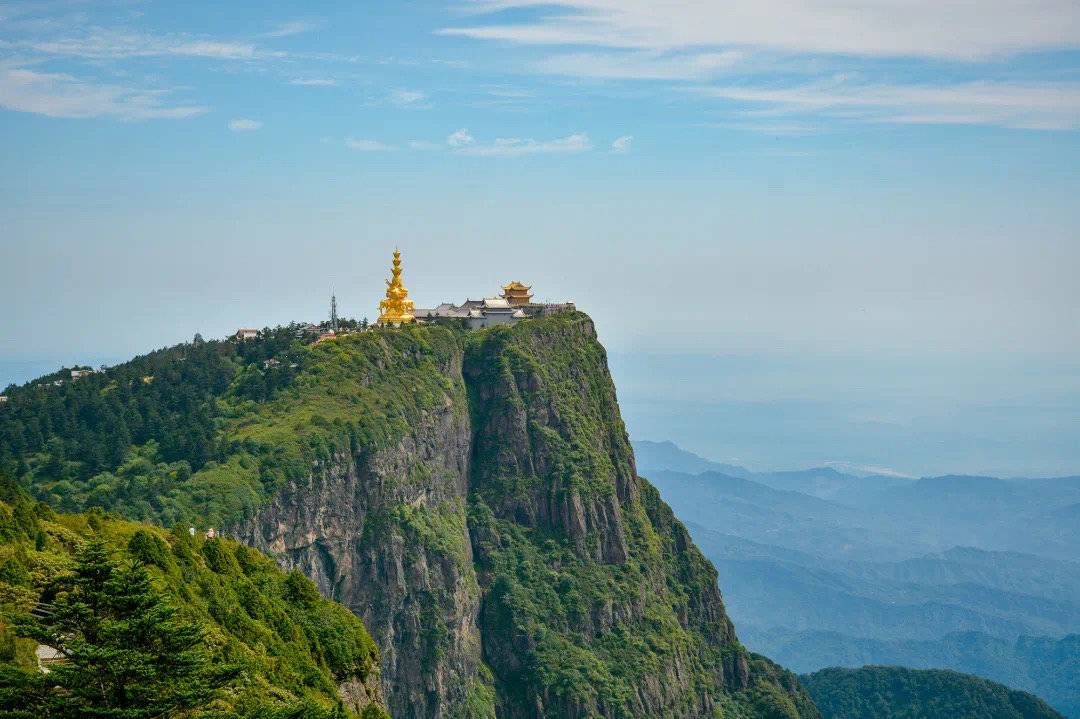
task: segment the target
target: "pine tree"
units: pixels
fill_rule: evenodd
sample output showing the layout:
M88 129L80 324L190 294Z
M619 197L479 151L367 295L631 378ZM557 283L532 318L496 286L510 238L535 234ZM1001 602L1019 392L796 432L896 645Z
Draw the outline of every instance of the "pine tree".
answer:
M145 719L164 716L205 705L218 689L236 674L230 668L218 669L211 664L199 626L184 620L153 586L149 572L139 561L119 566L109 560L104 543L94 538L78 553L75 571L60 588L49 617L22 625L23 634L60 650L67 660L52 666L48 679L50 689L43 699L40 716L52 718L107 717L118 719Z

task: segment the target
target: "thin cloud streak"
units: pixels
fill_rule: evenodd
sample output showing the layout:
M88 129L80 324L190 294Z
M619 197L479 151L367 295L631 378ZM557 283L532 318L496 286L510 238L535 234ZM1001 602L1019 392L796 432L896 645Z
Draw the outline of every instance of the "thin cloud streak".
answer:
M208 108L192 105L171 105L166 102L168 91L138 89L86 81L67 74L39 72L17 67L0 68L0 106L7 109L58 118L83 119L106 117L128 121L159 119L185 119L204 114Z
M289 84L294 86L309 87L328 87L337 86L338 82L336 80L324 78L297 78L289 81Z
M391 151L397 149L396 147L374 139L358 138L348 137L345 142L346 147L351 150L363 152L378 152Z
M780 88L703 86L694 90L701 95L738 103L765 107L771 110L770 115L824 115L853 120L906 124L941 124L980 125L1039 130L1080 130L1080 84L1012 83L976 82L943 86L927 85L878 85L834 82Z
M323 24L319 21L309 20L294 20L279 24L274 29L262 34L262 37L273 39L293 36L309 32L319 28Z
M576 133L565 137L542 141L529 138L498 138L489 143L475 143L456 148L459 154L482 157L516 158L529 155L546 154L572 154L584 152L592 149L592 145L586 133Z
M730 70L746 58L746 53L734 50L728 51L672 55L652 52L567 53L555 55L542 59L534 64L534 69L540 73L547 74L598 79L677 80L705 79L719 72Z
M432 151L445 150L453 154L478 157L511 158L544 154L575 154L592 150L593 146L587 134L575 133L564 137L547 140L539 140L531 138L497 138L488 142L478 142L467 129L462 128L448 135L443 143L415 139L406 143L406 148L417 151ZM346 146L354 150L370 152L396 150L398 146L371 139L358 139L349 137L346 141ZM616 139L612 152L623 152L629 150L630 136Z
M98 60L164 56L194 57L223 60L252 60L259 54L255 45L249 42L235 42L183 36L159 36L148 34L120 32L96 28L83 36L23 43L24 47L44 54Z

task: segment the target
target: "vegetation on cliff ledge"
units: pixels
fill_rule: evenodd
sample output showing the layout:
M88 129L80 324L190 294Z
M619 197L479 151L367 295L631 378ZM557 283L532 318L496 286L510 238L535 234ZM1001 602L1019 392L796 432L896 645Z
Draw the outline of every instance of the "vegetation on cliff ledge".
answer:
M348 683L356 707L378 696L378 651L360 620L342 607L322 598L309 580L299 573L283 573L272 560L256 551L225 539L208 540L109 518L95 510L85 514L58 514L44 504L36 503L8 481L0 480L0 717L126 717L178 716L197 717L354 717L339 697L338 686ZM64 651L68 658L42 674L35 651L39 643ZM377 703L369 703L362 713L364 719L387 716Z

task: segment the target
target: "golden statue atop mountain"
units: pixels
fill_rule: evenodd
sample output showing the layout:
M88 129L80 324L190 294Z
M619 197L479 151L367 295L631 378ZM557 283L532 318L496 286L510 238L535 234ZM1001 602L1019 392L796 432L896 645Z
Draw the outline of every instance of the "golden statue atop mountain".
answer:
M393 254L392 273L391 279L387 280L386 297L380 301L379 306L380 313L378 321L380 325L399 325L415 322L414 301L408 297L408 291L402 282L401 251L396 249Z

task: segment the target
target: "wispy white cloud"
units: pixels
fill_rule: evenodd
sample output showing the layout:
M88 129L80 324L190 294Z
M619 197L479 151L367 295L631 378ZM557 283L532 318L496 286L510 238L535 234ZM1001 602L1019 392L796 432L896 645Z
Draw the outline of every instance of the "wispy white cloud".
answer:
M289 85L311 87L326 87L335 86L339 83L336 80L327 78L295 78L289 81Z
M518 158L528 154L565 154L588 151L594 148L588 136L581 132L548 140L541 140L529 138L509 137L498 138L490 141L479 141L464 127L448 135L441 143L433 143L429 140L415 139L404 145L411 150L444 150L458 154L466 154L484 158ZM355 139L350 137L345 144L352 149L372 151L398 149L393 145L389 145L373 139ZM615 141L619 148L629 149L630 137L622 137Z
M193 117L205 113L206 107L169 103L167 91L139 89L89 81L66 74L40 72L19 67L0 67L0 106L10 110L39 114L51 117L80 119L106 117L124 120L181 119Z
M483 157L499 157L514 158L528 155L547 154L571 154L584 152L592 149L592 145L587 135L583 133L576 133L565 137L548 140L538 140L530 138L499 138L489 143L472 143L456 148L457 153Z
M474 144L475 140L467 129L463 128L450 134L446 139L446 144L453 148L459 148L468 146Z
M148 34L124 32L99 28L94 28L79 36L21 43L21 46L44 54L102 60L162 56L181 56L225 60L249 60L258 56L255 43L240 41L227 41L187 36L161 36Z
M510 24L476 24L442 29L443 34L527 44L572 45L655 50L706 48L752 48L786 52L827 53L862 56L925 57L971 59L1007 53L1080 47L1080 8L1074 0L1030 0L1019 5L1016 0L981 0L977 2L942 2L938 0L853 0L844 4L829 0L728 0L719 3L714 0L472 0L464 6L480 13L519 8L555 9L540 13L537 19Z
M264 126L262 121L246 118L239 118L228 121L228 129L234 132L249 132L261 129Z
M632 52L621 51L609 52L569 53L557 54L540 60L533 65L539 73L601 79L676 80L705 79L719 72L729 70L739 64L746 56L743 51L727 50L716 52L684 53L676 54L638 51Z
M699 94L758 110L738 112L739 129L802 135L810 117L913 124L960 124L1048 130L1080 130L1076 83L1064 82L1059 74L1037 83L1040 70L1028 67L1023 79L1003 79L1000 70L977 81L986 61L1017 53L1080 48L1080 7L1075 0L1028 0L1020 10L1014 0L949 3L938 0L854 0L838 4L833 0L592 0L467 0L463 6L484 18L461 27L443 28L442 33L479 39L559 48L529 65L534 72L589 79L685 82L697 81ZM898 83L894 76L886 76L879 58L910 58L925 64L951 62L967 80L963 84L938 71L921 82ZM498 11L532 8L526 19L507 24ZM839 67L856 69L860 80L834 79Z
M298 19L279 24L269 31L262 34L262 37L269 38L281 38L306 33L316 29L322 25L321 21L306 19Z
M354 151L369 152L373 152L390 151L396 149L396 147L374 139L358 138L348 137L345 142L346 147Z
M418 108L429 107L429 103L426 102L428 96L422 91L399 88L391 91L389 98L391 103L400 107Z
M947 85L894 85L853 83L842 78L834 81L779 88L732 86L706 86L695 89L702 95L727 101L767 109L769 115L825 115L855 120L911 124L948 124L981 125L1040 130L1080 130L1080 83L999 83L977 82Z
M794 137L812 135L820 133L821 129L818 125L811 122L803 122L781 118L777 121L776 112L770 112L765 116L756 116L752 113L740 113L741 119L729 121L701 123L703 127L711 127L769 135Z
M509 87L495 86L486 88L487 94L493 97L510 100L519 100L534 97L533 91L515 87Z
M629 152L632 145L633 137L628 135L617 137L611 144L611 152L614 154L625 154Z

